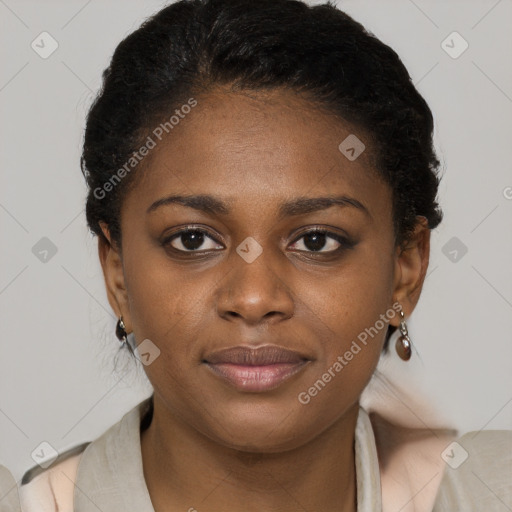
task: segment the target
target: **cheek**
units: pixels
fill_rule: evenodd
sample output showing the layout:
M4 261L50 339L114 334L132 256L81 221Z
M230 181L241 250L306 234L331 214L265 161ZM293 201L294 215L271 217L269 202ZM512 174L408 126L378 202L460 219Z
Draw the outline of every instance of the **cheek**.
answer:
M326 424L332 422L357 401L371 378L379 361L388 324L386 313L393 316L395 312L388 304L384 285L380 291L355 286L347 279L332 284L339 285L337 293L322 297L333 302L327 307L318 294L314 295L311 289L311 303L315 301L316 313L309 316L314 322L318 336L318 358L315 362L314 370L302 383L295 399L304 406L304 413Z
M317 360L314 373L301 390L304 394L301 403L308 402L308 407L326 420L336 413L337 407L329 407L328 405L348 406L356 400L370 379L379 360L389 321L397 313L391 307L392 283L392 259L380 256L378 251L362 250L340 272L330 274L329 279L308 282L300 294L304 317L310 324L311 331L318 334Z
M125 281L130 304L130 313L135 327L145 328L149 331L161 332L161 328L166 326L170 328L172 324L178 322L194 307L200 294L204 289L203 285L198 286L198 282L191 279L189 274L185 268L171 266L163 248L156 247L147 242L138 243L127 239L124 264Z
M200 339L205 313L205 298L209 284L206 280L191 282L184 272L171 271L163 265L152 265L148 262L132 260L126 262L125 271L128 278L126 282L130 304L130 314L135 338L138 344L147 338L158 347L165 365L180 367L179 362L192 357L195 340Z
M330 352L336 349L341 350L361 333L375 324L391 305L393 281L393 261L391 257L385 258L386 252L373 247L369 243L361 247L336 270L322 276L303 278L297 296L301 298L296 305L303 310L304 318L308 318L317 325L320 339L325 339ZM387 328L379 322L377 326L384 336Z

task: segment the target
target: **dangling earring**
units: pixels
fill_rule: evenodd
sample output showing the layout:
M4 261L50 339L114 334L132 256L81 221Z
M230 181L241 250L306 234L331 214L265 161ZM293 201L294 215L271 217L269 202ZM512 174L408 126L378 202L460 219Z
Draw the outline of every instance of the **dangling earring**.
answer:
M116 328L116 335L120 341L122 345L127 344L127 336L126 327L124 323L121 314L121 316L117 323Z
M412 353L411 346L411 341L408 335L407 327L405 321L405 316L401 308L400 313L401 319L399 328L402 335L398 339L395 347L397 352L399 356L402 360L407 361L410 359Z

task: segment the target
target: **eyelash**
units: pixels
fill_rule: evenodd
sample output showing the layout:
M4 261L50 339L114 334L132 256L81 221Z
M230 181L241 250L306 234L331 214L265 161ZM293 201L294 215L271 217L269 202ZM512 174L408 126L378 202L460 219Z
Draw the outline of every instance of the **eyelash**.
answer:
M302 233L292 242L292 246L307 235L316 234L327 235L327 238L332 238L341 245L336 249L328 251L308 251L300 250L295 252L319 255L331 255L340 253L344 250L353 248L356 244L351 240L339 234L329 231L324 228L314 228ZM197 254L206 253L219 250L220 249L196 250L187 250L189 251L174 248L170 245L173 240L185 234L194 233L201 233L216 243L220 243L205 230L200 228L186 228L186 229L176 232L162 240L162 246L169 248L176 253L183 254Z

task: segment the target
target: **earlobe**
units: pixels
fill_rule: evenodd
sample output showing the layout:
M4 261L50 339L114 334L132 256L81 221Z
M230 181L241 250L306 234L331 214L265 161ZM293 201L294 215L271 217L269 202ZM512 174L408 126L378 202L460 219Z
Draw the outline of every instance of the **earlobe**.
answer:
M394 301L398 301L402 306L405 316L409 317L414 309L419 299L429 263L430 249L430 232L427 219L422 216L417 216L417 223L413 234L404 246L397 249L395 264L395 280L393 297ZM395 316L394 321L389 322L393 325L398 326L399 322L398 316Z
M118 318L122 315L122 317L128 331L129 327L128 302L127 292L124 279L124 273L121 255L119 251L112 242L110 233L107 224L100 220L100 226L104 235L98 238L98 253L104 277L108 301Z

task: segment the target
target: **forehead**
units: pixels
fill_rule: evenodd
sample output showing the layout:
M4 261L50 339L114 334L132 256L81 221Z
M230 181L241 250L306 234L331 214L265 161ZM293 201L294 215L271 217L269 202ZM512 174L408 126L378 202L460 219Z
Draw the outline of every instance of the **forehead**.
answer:
M371 144L366 133L319 108L313 103L287 90L278 89L270 91L229 92L218 90L195 98L198 104L179 116L168 133L157 125L148 131L155 144L143 170L143 178L137 180L134 193L125 201L134 207L147 207L166 194L211 194L238 202L247 209L249 203L260 209L272 204L272 200L302 196L317 196L335 192L355 196L370 209L388 208L390 199L388 187L376 178ZM356 159L351 159L339 148L346 149L345 141L357 140L366 146ZM160 140L155 134L163 133Z

